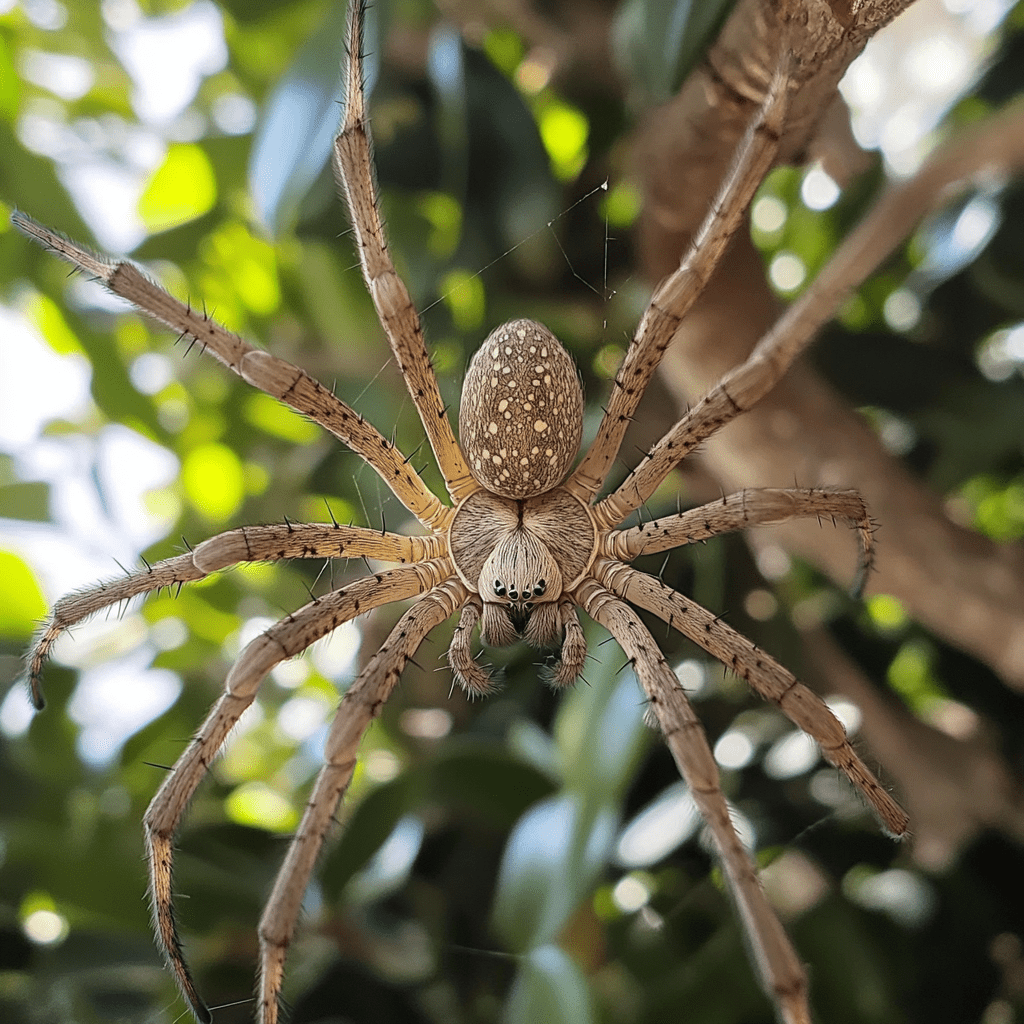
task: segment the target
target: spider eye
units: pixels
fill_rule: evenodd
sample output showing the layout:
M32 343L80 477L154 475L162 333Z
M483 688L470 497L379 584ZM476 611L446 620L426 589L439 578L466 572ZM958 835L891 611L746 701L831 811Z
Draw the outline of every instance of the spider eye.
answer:
M519 600L519 592L515 589L510 589L508 593L509 599L514 602Z
M533 587L533 596L542 596L546 590L546 581L542 579Z
M500 597L505 596L506 592L506 587L500 579L496 579L494 582L494 591L496 595Z

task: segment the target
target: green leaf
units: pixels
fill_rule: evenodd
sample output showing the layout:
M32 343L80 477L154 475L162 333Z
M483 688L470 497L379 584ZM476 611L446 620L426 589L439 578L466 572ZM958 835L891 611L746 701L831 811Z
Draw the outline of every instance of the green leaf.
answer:
M27 316L39 330L50 347L58 354L81 353L82 347L57 304L46 295L38 294L32 298L26 309Z
M359 869L364 867L390 837L421 789L420 781L410 772L405 772L397 778L381 785L367 794L354 810L340 838L325 859L321 875L325 899L338 900L346 886Z
M524 952L552 941L590 890L606 864L618 823L618 815L606 807L593 812L586 810L578 794L564 793L535 805L518 822L509 839L502 861L492 920L494 929L508 948L516 952Z
M717 32L736 0L625 0L618 9L613 25L613 45L617 63L629 80L643 88L647 104L664 102L677 91Z
M817 954L814 976L815 999L818 1005L835 1007L829 1019L832 1024L895 1024L911 1018L906 1009L905 996L898 970L899 959L886 952L900 946L896 929L878 920L878 916L857 910L832 893L794 924L795 937L801 949L814 949Z
M505 1009L504 1024L533 1024L542 1020L546 1024L588 1024L595 1019L593 1001L586 979L577 965L563 950L553 945L545 945L529 952L521 961L520 969L514 982Z
M244 416L249 423L268 434L299 444L310 444L321 435L318 427L272 397L261 393L253 393L244 400Z
M22 91L21 82L17 73L11 51L5 38L0 35L0 116L7 120L13 120L18 110Z
M430 790L432 798L456 809L466 809L473 815L504 831L509 830L532 803L550 794L552 787L550 780L532 766L526 764L500 747L473 742L460 741L436 762L430 774Z
M559 181L572 181L585 166L588 156L587 142L590 129L586 116L579 108L560 100L549 99L538 107L538 120L541 137L550 158L555 176Z
M16 555L7 551L0 551L0 635L22 639L31 636L38 621L46 614L47 604L29 566Z
M50 488L48 484L37 481L27 481L0 486L0 517L40 522L46 522L49 517Z
M191 144L178 144L170 147L164 162L149 181L139 201L139 215L150 232L158 232L173 228L203 215L213 208L217 199L217 185L212 166L201 147Z
M382 899L401 888L408 880L415 861L420 852L426 830L422 818L408 813L398 823L369 861L349 882L346 892L346 901L351 904L368 904Z
M345 52L346 4L330 4L324 21L301 47L288 70L270 96L253 142L249 165L249 185L258 218L274 233L281 234L294 222L302 200L328 161L342 108L341 68ZM370 5L366 14L364 52L364 73L368 94L376 73L378 46L376 8Z
M602 645L591 640L589 645L594 665L587 673L589 685L575 687L565 698L556 718L553 731L561 756L566 788L580 794L590 806L617 805L650 738L650 733L643 721L644 695L632 671L618 673L624 657L617 645L609 643Z
M554 727L565 783L565 791L532 807L515 826L504 852L493 913L493 927L510 949L522 951L551 941L591 890L607 862L619 818L621 797L647 741L648 731L643 723L643 696L631 672L618 678L617 666L621 653L616 646L589 644L597 664L586 686L577 686L564 699Z
M206 518L214 522L224 522L241 506L244 495L244 477L241 463L234 451L223 444L211 443L198 446L186 456L182 465L181 479L187 496L192 505Z

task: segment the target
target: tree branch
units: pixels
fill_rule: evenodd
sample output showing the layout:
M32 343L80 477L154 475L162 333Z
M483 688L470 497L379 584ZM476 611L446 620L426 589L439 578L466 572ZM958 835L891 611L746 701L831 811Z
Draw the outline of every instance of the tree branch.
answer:
M858 487L880 524L878 569L868 588L896 595L915 619L992 667L1012 687L1024 690L1024 547L994 543L949 521L938 498L886 451L860 416L810 368L798 364L766 400L707 443L706 464L725 488L790 484ZM666 116L652 117L638 150L647 201L644 216L643 267L653 280L670 270L710 195L716 169L725 166L743 102L752 110L758 101L757 77L771 18L788 4L744 3L740 5L696 80L686 85ZM679 331L664 363L666 382L680 404L695 401L726 370L742 361L779 315L759 257L747 239L737 239L703 298ZM1024 161L1024 111L1017 107L974 128L970 136L943 149L899 196L883 198L841 278L854 287L910 229L899 203L915 204L920 212L944 199L949 184L992 169L1019 169ZM804 70L808 54L820 53L825 65L819 73L809 72L796 94L804 109L786 134L785 151L796 157L811 145L817 121L831 108L837 79L874 28L897 12L902 4L864 5L849 28L816 3L804 23L789 30ZM778 541L840 581L846 581L853 560L843 537L788 523L775 529ZM668 171L682 146L701 142L700 173L679 182ZM745 34L733 24L743 16L753 27ZM709 68L731 89L712 88L716 80ZM765 27L755 32L752 10ZM815 314L827 319L826 302Z

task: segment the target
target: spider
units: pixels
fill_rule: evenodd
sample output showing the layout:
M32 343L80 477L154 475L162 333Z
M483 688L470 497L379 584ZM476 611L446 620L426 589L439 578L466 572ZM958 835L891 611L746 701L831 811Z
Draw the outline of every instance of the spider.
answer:
M520 640L558 653L551 681L556 688L570 687L583 671L587 647L577 610L604 626L622 646L645 692L649 707L710 829L753 951L754 966L782 1021L810 1021L805 971L759 885L755 869L733 826L707 739L679 681L633 605L660 617L741 677L817 740L825 756L858 786L891 835L906 833L907 817L856 754L827 706L784 667L709 611L629 564L638 557L736 530L802 516L840 519L857 530L861 545L860 583L871 564L872 528L865 504L854 491L789 488L738 492L703 507L619 529L688 453L769 391L801 348L784 334L772 334L670 429L618 488L599 498L626 431L678 323L698 296L774 157L785 117L788 80L783 59L716 201L677 271L660 285L644 313L618 373L597 436L580 459L584 400L576 367L556 337L533 319L516 319L495 329L480 346L465 375L457 439L448 418L413 303L390 258L377 203L361 66L362 3L349 8L345 114L335 145L335 169L351 215L366 285L442 473L450 504L435 495L392 442L305 371L253 346L161 289L131 263L102 258L17 212L14 226L213 356L253 386L292 407L338 438L366 462L428 531L420 537L331 523L247 526L214 536L187 553L61 599L28 655L28 674L34 705L43 708L39 676L53 644L63 632L97 611L152 591L193 582L241 562L364 557L398 564L316 598L266 630L243 650L227 676L224 692L159 789L144 818L155 931L184 997L199 1021L211 1021L181 949L172 904L173 841L186 807L215 755L273 667L303 651L348 620L393 601L415 601L340 700L330 731L322 767L261 919L257 1014L263 1024L277 1021L285 961L308 881L354 769L360 741L429 631L457 613L458 623L447 656L455 679L470 695L485 696L495 688L490 673L473 657L471 639L477 626L484 645L505 646Z

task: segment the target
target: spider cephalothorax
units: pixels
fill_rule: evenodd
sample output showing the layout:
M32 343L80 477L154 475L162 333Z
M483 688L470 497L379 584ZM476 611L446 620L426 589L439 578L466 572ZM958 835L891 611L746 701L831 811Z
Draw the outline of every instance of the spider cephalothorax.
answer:
M783 69L768 83L763 105L740 147L737 162L678 270L660 285L645 312L617 375L594 441L578 461L584 400L574 362L550 332L532 320L514 320L494 330L477 352L465 377L458 443L447 416L415 308L390 259L377 206L361 77L361 4L350 8L346 111L335 147L337 173L348 203L366 284L444 478L451 505L434 494L395 446L361 415L299 368L245 341L163 291L131 263L102 258L18 213L15 226L209 353L250 384L304 414L358 454L430 532L412 537L331 523L242 527L211 538L187 553L58 601L28 658L33 700L42 707L39 673L57 636L90 614L138 595L195 581L237 563L296 558L373 558L397 565L316 598L269 628L243 650L228 675L223 694L158 791L144 817L155 928L171 967L197 1019L210 1020L180 948L173 910L171 870L175 834L192 794L269 671L362 613L394 601L415 601L343 696L325 743L325 760L261 920L258 1013L263 1024L276 1022L284 965L312 869L354 770L360 741L427 633L457 611L460 615L448 656L456 678L470 693L485 694L493 685L472 654L471 634L478 623L484 644L505 645L521 637L538 647L560 649L552 682L567 685L580 675L587 649L577 608L607 628L627 654L693 798L706 820L740 911L762 982L786 1022L810 1021L804 968L764 896L748 854L736 836L710 748L684 691L632 604L658 616L726 665L817 739L825 756L855 782L892 834L905 832L908 819L861 761L828 708L787 670L706 609L628 564L638 557L737 529L803 516L832 517L857 528L865 569L871 553L871 522L856 492L798 488L738 492L700 508L619 530L689 452L768 392L813 333L813 317L797 318L799 330L768 335L747 362L730 372L659 441L621 485L598 499L635 411L672 335L707 279L775 155L789 86Z
M503 497L481 490L468 497L457 509L449 533L450 552L458 575L483 603L481 634L485 643L504 647L523 635L533 646L556 647L560 633L558 610L563 594L579 583L596 554L596 529L589 508L561 486L524 500Z

